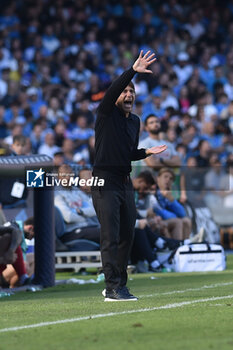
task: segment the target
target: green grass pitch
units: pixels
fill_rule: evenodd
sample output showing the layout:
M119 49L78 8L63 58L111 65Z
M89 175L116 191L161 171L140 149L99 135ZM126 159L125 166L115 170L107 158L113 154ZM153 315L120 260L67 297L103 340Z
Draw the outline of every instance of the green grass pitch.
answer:
M0 350L54 349L59 350L67 349L100 350L130 349L183 350L203 350L214 349L218 350L233 349L233 255L229 255L227 259L227 270L222 272L196 273L187 273L183 274L171 273L144 274L130 275L129 286L132 292L140 298L137 302L104 302L101 293L104 286L103 282L96 284L74 285L62 285L37 292L21 292L11 296L0 299ZM75 274L58 274L59 278L77 277ZM19 329L23 326L27 326L23 329Z

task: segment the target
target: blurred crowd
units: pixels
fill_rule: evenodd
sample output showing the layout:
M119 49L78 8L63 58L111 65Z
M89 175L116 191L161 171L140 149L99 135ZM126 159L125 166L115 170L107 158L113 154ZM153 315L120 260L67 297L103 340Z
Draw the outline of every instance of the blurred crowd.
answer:
M25 140L21 154L46 154L54 158L54 164L58 166L64 163L93 164L95 111L107 88L114 79L132 64L141 49L155 52L157 60L152 66L153 75L137 75L134 80L137 95L134 112L140 116L142 123L140 143L145 145L150 137L169 145L169 150L160 163L145 164L158 171L164 165L182 169L184 183L180 179L181 201L185 202L188 196L181 190L190 187L188 192L200 190L203 182L223 204L223 191L232 192L233 142L233 0L182 1L172 0L165 1L125 0L120 2L113 0L90 0L86 1L56 0L2 0L0 19L0 154L5 155L10 154L14 136L23 135ZM156 116L158 127L146 125L149 115ZM209 171L197 181L195 180L201 172L196 169L203 167ZM192 176L186 174L187 168L192 168ZM226 206L233 207L232 197ZM217 202L206 197L210 205ZM223 178L229 173L228 180Z

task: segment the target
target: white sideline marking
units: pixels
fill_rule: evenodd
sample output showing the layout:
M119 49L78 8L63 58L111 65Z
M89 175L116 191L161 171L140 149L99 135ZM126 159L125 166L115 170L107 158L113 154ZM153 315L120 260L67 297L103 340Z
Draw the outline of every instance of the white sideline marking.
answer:
M178 303L168 304L162 306L149 308L145 308L136 310L131 310L118 312L114 312L102 314L98 314L87 316L80 317L76 318L66 319L48 322L43 322L35 324L28 325L8 328L0 329L0 333L16 331L25 329L36 328L47 326L60 324L71 323L86 320L109 317L114 316L120 315L137 313L146 312L165 309L179 308L188 305L190 305L203 302L207 302L225 299L229 299L233 298L233 295L226 295L228 296L214 297L194 300L192 301L186 301Z
M191 288L183 290L177 290L168 292L158 293L151 294L147 295L142 295L139 297L149 297L165 295L180 294L188 292L196 291L200 291L202 290L214 288L231 285L233 284L233 282L228 282L224 283L221 283L209 285L205 285L201 287L197 288Z

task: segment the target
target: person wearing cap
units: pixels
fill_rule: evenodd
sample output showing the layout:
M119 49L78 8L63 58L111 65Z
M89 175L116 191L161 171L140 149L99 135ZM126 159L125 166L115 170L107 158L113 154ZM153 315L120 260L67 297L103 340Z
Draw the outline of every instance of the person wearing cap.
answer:
M166 112L164 108L162 106L161 88L160 87L152 90L151 95L151 100L148 102L143 104L143 113L142 117L143 123L145 120L147 115L151 114L155 114L156 115L160 118L164 117L164 116ZM141 140L141 135L140 138Z
M92 191L93 203L99 220L101 225L101 254L106 286L106 292L105 301L123 301L137 300L137 298L131 294L126 286L127 282L127 266L133 239L136 216L136 209L132 183L130 178L131 166L131 161L145 158L152 154L157 154L163 152L167 147L162 145L148 149L138 149L138 143L140 127L140 121L138 117L131 113L135 99L135 91L133 83L131 81L136 73L153 73L147 67L157 59L148 51L144 56L142 50L139 56L131 68L127 70L113 82L107 91L98 108L95 129L95 158L93 175L105 180L104 187L93 187Z
M38 119L39 117L40 107L48 104L39 96L39 89L33 86L27 89L28 101L29 105L33 115L34 119Z
M184 52L180 52L177 56L177 63L178 64L174 65L173 69L176 74L178 78L179 85L182 86L184 85L191 76L193 72L193 68L191 64L189 64L189 57L188 53Z

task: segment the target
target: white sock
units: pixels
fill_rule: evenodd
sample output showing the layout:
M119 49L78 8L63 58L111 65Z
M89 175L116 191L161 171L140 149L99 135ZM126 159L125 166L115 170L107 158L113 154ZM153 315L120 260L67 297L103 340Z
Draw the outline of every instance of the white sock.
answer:
M184 244L190 244L191 242L191 240L189 239L185 239L184 242Z
M165 244L165 240L160 237L155 241L155 243L156 247L160 249L164 248Z

